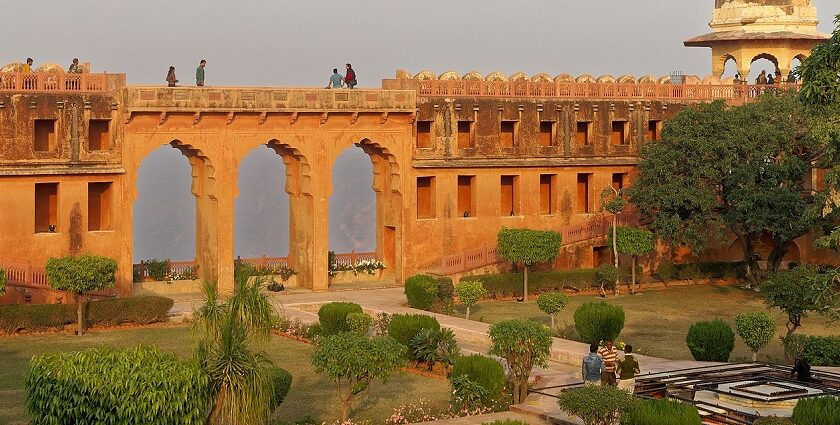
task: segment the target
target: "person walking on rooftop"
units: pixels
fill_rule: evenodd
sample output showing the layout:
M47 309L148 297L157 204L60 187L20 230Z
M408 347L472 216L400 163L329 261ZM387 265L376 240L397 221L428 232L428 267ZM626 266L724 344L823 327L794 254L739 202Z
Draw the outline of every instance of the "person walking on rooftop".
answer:
M327 88L341 88L343 85L343 78L338 72L336 67L334 70L333 68L333 73L328 83Z
M77 58L73 58L72 62L68 69L68 73L82 73L82 71L81 67L79 63L79 59Z
M23 65L22 72L25 73L31 73L32 71L33 59L31 58L27 58L25 64Z
M357 85L357 81L355 72L352 68L352 64L348 63L346 65L346 74L344 78L344 83L348 89L353 89Z
M168 87L176 87L176 83L180 80L177 80L175 72L175 67L170 65L168 73L166 77L166 80L168 84Z
M604 342L604 346L598 349L598 353L601 357L604 363L604 366L601 377L601 384L603 385L616 386L617 383L615 374L617 365L617 350L614 346L612 340L606 339Z
M627 344L624 349L625 355L623 359L618 362L619 381L617 385L619 389L621 389L633 394L635 387L635 376L642 371L640 371L640 367L638 362L632 354L633 350L632 345Z
M585 385L600 385L602 373L604 368L604 364L602 358L597 354L598 348L598 344L591 344L589 352L583 359L582 364L581 377Z
M205 71L204 69L206 65L206 60L202 59L199 65L196 70L196 85L199 87L203 87L205 82Z

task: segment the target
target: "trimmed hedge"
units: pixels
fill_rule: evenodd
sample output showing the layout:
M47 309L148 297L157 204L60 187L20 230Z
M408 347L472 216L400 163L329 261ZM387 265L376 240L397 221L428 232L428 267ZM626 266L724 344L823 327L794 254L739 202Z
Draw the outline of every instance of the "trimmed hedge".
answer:
M394 314L388 325L388 335L406 347L410 347L411 340L423 329L427 329L440 330L440 325L436 318L427 315L419 314Z
M574 318L575 328L584 342L592 344L597 344L608 339L615 340L618 336L623 328L625 321L625 314L622 307L609 304L602 302L587 302L578 307L574 314Z
M788 418L773 416L760 418L753 422L753 425L797 425Z
M792 421L797 425L840 425L840 398L830 396L825 397L820 397L800 399L793 410Z
M794 334L784 340L785 346L787 352L792 353L802 350L802 356L812 366L823 366L836 367L840 366L840 336L820 336L800 335Z
M730 326L725 321L718 319L711 321L702 321L692 324L689 329L686 338L687 345L695 360L700 361L727 362L734 347L735 340L735 336Z
M506 383L506 378L504 370L500 362L492 358L478 354L459 357L455 362L452 370L450 380L464 376L470 381L482 387L487 392L487 399L481 401L485 407L489 407L499 400L504 394Z
M621 425L699 425L703 422L696 407L690 404L668 399L645 399L637 402L621 416Z
M172 354L161 352L151 346L140 346L128 349L96 348L74 353L56 353L37 355L32 358L26 382L26 407L32 418L32 424L71 424L94 423L129 424L200 424L206 421L210 391L210 380L195 360L185 361Z
M325 336L351 331L351 329L347 321L348 314L353 313L363 313L362 307L358 304L350 302L331 302L321 306L318 313L322 333L321 334Z
M538 295L542 293L560 291L566 288L571 288L577 290L584 290L598 287L595 276L596 269L579 269L577 270L562 270L533 272L529 272L529 295ZM468 276L463 277L460 281L482 281L486 291L485 298L492 299L518 297L523 296L522 273L505 273L503 274L491 274Z
M424 275L415 275L406 280L404 287L404 291L410 307L423 310L428 310L437 297L439 291L438 284L432 276Z
M742 278L746 277L746 262L708 262L677 264L663 262L657 268L657 273L662 280L666 280L676 279L680 280L699 279L713 279Z
M272 411L282 404L290 389L292 381L292 375L287 371L278 367L271 368L269 373L274 392L272 398Z
M174 302L172 299L156 296L140 296L142 297L117 298L88 302L85 314L85 322L89 325L100 324L110 326L127 323L147 324L166 320ZM21 331L42 331L51 328L61 328L76 321L77 304L18 304L12 305L0 306L0 330L9 333Z

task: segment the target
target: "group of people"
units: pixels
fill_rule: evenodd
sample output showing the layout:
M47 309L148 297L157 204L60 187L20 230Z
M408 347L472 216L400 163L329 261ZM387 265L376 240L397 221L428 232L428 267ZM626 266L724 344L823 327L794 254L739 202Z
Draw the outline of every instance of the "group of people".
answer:
M83 69L79 62L79 58L73 58L71 64L68 69L68 73L82 73ZM22 68L22 73L31 73L34 62L33 58L27 58Z
M602 347L591 343L589 353L583 358L581 374L584 384L589 385L604 385L615 386L632 394L635 387L635 377L641 370L638 362L632 354L634 348L629 344L624 347L624 357L619 360L618 351L611 340L607 339Z
M349 89L353 89L357 83L355 71L352 69L352 65L348 62L345 66L346 68L346 72L344 76L338 73L338 69L336 68L333 69L333 73L326 87L327 89L334 88L340 88L345 87Z
M208 61L201 59L197 68L195 78L196 82L196 86L201 87L205 86L205 67ZM167 81L168 87L176 87L179 81L176 76L174 66L170 66L165 80Z
M766 70L762 70L758 77L754 80L756 85L772 85L777 84L782 82L782 76L781 72L777 70L772 74L768 74ZM742 77L740 73L736 73L733 81L737 84L746 83L745 77ZM788 74L786 82L792 84L797 82L795 74L792 72Z

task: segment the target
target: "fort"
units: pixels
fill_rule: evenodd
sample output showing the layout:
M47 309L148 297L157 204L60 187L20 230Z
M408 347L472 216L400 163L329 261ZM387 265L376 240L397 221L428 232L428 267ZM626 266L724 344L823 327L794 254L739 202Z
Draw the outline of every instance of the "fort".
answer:
M268 146L284 160L290 206L288 263L298 271L299 285L316 290L328 290L328 207L334 161L347 147L358 146L371 158L376 206L376 257L387 265L383 277L398 282L417 272L455 275L499 263L495 250L496 232L503 226L563 231L563 248L554 266L560 268L593 267L606 260L605 223L598 196L605 187L623 187L631 183L641 146L659 140L665 122L688 105L720 99L734 105L750 101L769 89L797 88L795 83L772 86L745 84L723 76L725 62L734 60L740 75L747 76L754 60L769 59L785 82L797 61L828 36L817 31L815 9L807 0L716 1L710 33L685 41L686 45L712 48L712 64L710 76L609 76L468 74L398 71L378 89L331 90L273 87L156 87L127 85L125 74L94 73L68 74L51 65L24 74L17 63L0 69L0 262L10 272L10 286L34 292L45 287L44 264L49 257L89 252L118 259L117 295L132 294L132 206L137 198L136 177L142 161L153 149L170 144L189 160L196 206L196 261L199 277L215 281L228 292L233 287L234 203L238 193L237 172L243 158L258 146ZM839 263L837 256L814 248L810 234L799 239L785 261ZM723 244L701 255L702 259L741 260L740 248ZM663 247L654 260L688 261L685 250ZM20 301L21 291L10 290L4 300ZM820 170L812 171L812 183L816 188L822 180Z

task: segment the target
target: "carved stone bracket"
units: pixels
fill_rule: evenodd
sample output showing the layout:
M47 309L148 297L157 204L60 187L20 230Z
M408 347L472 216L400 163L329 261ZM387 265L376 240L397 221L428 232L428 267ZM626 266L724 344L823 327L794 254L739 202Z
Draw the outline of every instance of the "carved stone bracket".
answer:
M131 120L132 116L132 112L131 110L127 110L124 114L124 124L128 124Z
M353 112L351 116L350 123L351 125L355 124L358 120L359 114L358 112Z
M410 124L414 124L416 122L417 118L417 112L412 112L409 116L409 122Z
M233 112L229 112L227 115L227 120L226 122L228 125L232 123L234 119L235 115L235 113Z
M290 116L290 122L289 120L290 125L294 125L298 119L298 112L293 112Z
M387 112L383 112L380 116L380 125L384 125L387 121L389 116L389 113Z
M261 112L259 116L258 123L260 125L264 124L266 122L267 118L267 112Z
M329 114L329 113L325 111L325 112L322 113L320 119L320 124L323 125L327 122Z
M167 112L161 112L160 114L159 121L159 125L163 125L165 123L167 116Z
M200 121L201 117L201 112L196 112L193 116L193 125L197 125Z

